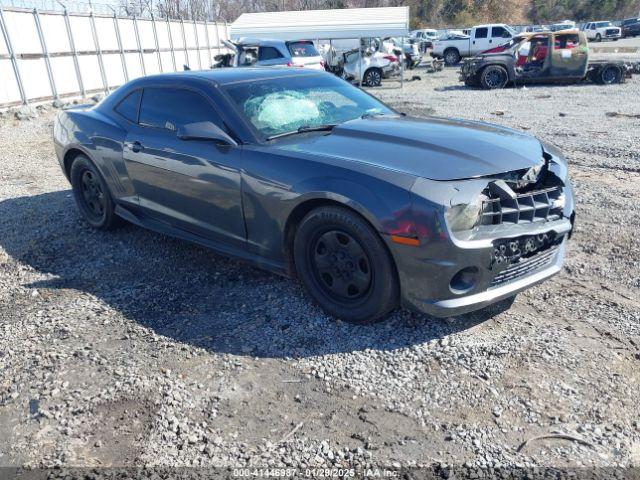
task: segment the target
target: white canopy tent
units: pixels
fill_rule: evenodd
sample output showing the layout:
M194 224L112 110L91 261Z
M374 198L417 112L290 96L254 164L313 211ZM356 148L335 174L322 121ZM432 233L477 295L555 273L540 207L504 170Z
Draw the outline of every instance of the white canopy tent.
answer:
M403 7L367 8L293 11L250 13L244 13L236 21L231 24L230 31L231 38L236 40L242 37L253 37L286 40L315 39L350 39L368 37L404 37L409 35L409 6Z
M275 12L243 13L230 27L230 36L233 41L248 37L253 38L277 39L286 41L297 40L337 40L356 39L376 37L405 37L409 35L410 10L408 6L401 7L369 8L291 11ZM401 86L404 82L404 68L402 68L400 78ZM360 85L363 77L360 73Z

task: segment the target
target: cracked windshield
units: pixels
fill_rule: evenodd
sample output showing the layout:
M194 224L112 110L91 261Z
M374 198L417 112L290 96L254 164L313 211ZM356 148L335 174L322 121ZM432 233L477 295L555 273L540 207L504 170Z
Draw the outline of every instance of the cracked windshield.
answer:
M361 117L394 113L390 109L371 96L339 79L323 75L312 75L303 77L283 77L261 80L256 82L227 85L226 90L244 115L257 130L267 138L290 132L310 128L335 125Z

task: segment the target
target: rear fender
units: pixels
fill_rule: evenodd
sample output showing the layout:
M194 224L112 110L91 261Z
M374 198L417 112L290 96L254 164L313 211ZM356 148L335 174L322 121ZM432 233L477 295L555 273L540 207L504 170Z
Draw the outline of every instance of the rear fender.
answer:
M134 190L123 161L122 151L126 133L120 126L95 110L72 110L59 113L54 132L54 139L56 146L56 151L63 169L65 169L65 159L71 151L78 151L87 156L100 172L114 198L126 197L134 195ZM96 132L100 132L99 136Z

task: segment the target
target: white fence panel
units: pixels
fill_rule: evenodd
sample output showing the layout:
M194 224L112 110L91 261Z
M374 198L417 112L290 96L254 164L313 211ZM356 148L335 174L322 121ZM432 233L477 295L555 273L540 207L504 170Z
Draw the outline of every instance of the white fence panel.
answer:
M48 80L48 76L45 63L43 59L20 59L18 63L25 93L27 98L36 99L51 97L52 93Z
M137 40L136 40L134 23L132 19L119 19L119 25L122 43L125 50L137 50Z
M146 73L147 75L151 75L155 74L162 73L159 66L158 62L158 58L156 53L144 53L143 56L145 65Z
M143 76L143 73L140 61L139 53L126 53L125 58L128 72L130 80Z
M20 93L10 60L0 60L0 105L5 104L11 104L21 102Z
M66 30L66 24L63 16L58 14L40 14L40 19L42 28L46 43L47 49L50 54L55 53L63 53L70 52L71 48Z
M160 50L161 49L170 49L170 43L167 23L163 20L156 20L156 29L158 40ZM164 59L163 64L164 66Z
M141 45L144 50L154 50L156 48L152 22L149 20L138 20L138 26L140 38Z
M73 58L69 56L63 57L55 57L51 58L51 64L54 78L56 82L56 87L59 95L67 95L74 94L80 91Z
M35 22L33 13L29 12L17 12L5 10L4 14L8 32L12 40L13 47L16 54L21 54L42 53L42 50Z
M215 24L208 24L207 27L209 35L210 43L211 47L217 49L218 49L222 46L221 45L218 32L219 32L219 26Z
M101 76L99 63L96 55L83 55L78 58L79 62L80 70L85 89L88 90L95 91L102 90L104 87Z
M89 17L85 16L70 16L69 20L76 49L79 52L95 52L96 50Z
M101 17L95 17L96 34L100 48L103 51L108 50L115 51L119 49L113 18Z
M178 20L169 22L170 26L170 31L171 37L173 44L173 49L184 49L184 41L182 35L182 31L181 24Z
M9 52L7 45L5 44L4 35L3 37L1 30L0 32L0 55L8 55L8 50Z
M0 107L67 96L91 94L95 92L107 93L130 80L141 76L165 72L182 71L185 64L192 69L209 68L216 54L226 50L219 40L228 37L228 25L222 24L160 19L137 19L98 15L55 13L4 7L1 11L6 29L0 37ZM9 44L4 41L4 33L8 36L13 49L18 70L16 75L10 55Z
M122 66L121 58L119 54L105 54L103 57L103 62L108 85L113 89L118 86L122 85L126 82Z

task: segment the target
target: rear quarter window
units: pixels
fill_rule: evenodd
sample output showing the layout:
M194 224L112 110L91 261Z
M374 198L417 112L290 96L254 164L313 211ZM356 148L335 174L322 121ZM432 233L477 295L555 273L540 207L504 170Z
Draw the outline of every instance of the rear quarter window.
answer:
M475 38L487 38L488 34L488 28L483 28L477 28L475 32Z
M138 119L138 113L142 91L139 89L132 92L128 95L116 106L114 110L121 116L133 123L137 123Z
M276 48L268 46L260 46L259 49L259 55L258 59L262 61L283 58L283 56Z
M288 42L288 48L290 52L293 57L309 57L320 56L314 45L310 42Z

